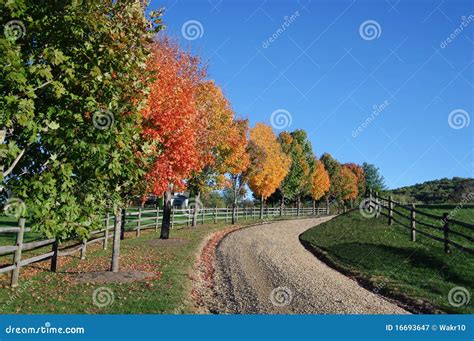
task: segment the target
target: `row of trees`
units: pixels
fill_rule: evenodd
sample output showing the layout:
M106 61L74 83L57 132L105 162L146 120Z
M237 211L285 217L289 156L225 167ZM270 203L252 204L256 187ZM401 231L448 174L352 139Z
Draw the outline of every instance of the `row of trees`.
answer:
M283 132L277 137L270 127L260 123L250 130L248 120L238 119L221 89L207 77L207 70L199 58L184 50L174 40L156 34L163 29L160 12L151 12L148 20L142 2L129 1L117 2L90 1L83 3L72 1L62 5L24 0L0 4L0 17L20 24L21 34L6 34L0 37L0 106L3 112L0 119L1 161L0 181L9 198L26 204L28 217L33 227L50 237L64 239L73 236L87 238L89 232L100 227L103 214L110 207L120 218L120 210L138 196L144 199L150 194L164 196L164 212L161 238L169 238L172 193L186 188L194 194L197 201L202 193L224 188L231 192L234 209L248 186L261 201L279 196L282 206L288 200L296 200L299 206L302 199L347 201L355 199L365 188L365 170L356 164L341 165L327 153L316 159L305 131Z

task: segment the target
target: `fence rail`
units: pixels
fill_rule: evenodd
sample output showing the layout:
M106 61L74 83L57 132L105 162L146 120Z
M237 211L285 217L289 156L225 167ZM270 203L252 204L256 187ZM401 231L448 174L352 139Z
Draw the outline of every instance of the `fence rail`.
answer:
M28 242L24 242L25 233L31 232L30 228L25 228L25 218L20 219L17 227L0 227L0 234L16 234L16 240L15 245L0 246L0 257L4 258L9 255L14 255L11 264L0 265L0 273L11 272L11 287L17 287L21 267L42 261L51 260L50 271L56 271L57 257L68 256L80 252L81 259L85 259L88 245L96 243L102 243L103 249L107 249L109 240L113 238L115 218L111 213L101 220L104 225L102 229L91 232L88 240L82 240L73 239L65 241L59 245L58 241L53 238L36 240ZM224 222L230 222L232 218L232 208L199 208L196 213L192 208L177 209L173 207L171 217L171 227L177 229L192 225L193 217L197 218L196 223L202 224ZM121 230L123 239L125 231L134 231L138 237L143 230L153 229L157 232L162 223L162 216L160 209L129 208L122 210L122 221ZM329 209L325 207L305 208L294 208L266 207L263 212L263 219L270 219L301 216L321 216L329 214ZM253 207L249 208L237 208L235 214L236 221L243 220L253 220L260 219L260 208ZM50 251L43 250L48 246L52 247ZM25 258L24 252L32 254ZM34 254L35 250L41 251Z
M463 252L474 255L474 235L468 235L474 229L474 225L469 223L453 219L447 211L442 215L438 215L427 212L421 209L417 209L416 204L401 203L393 200L391 196L384 198L380 196L375 191L375 196L372 195L372 190L368 195L368 204L371 209L375 210L377 217L379 214L388 218L388 224L391 225L395 222L404 227L410 230L411 240L415 242L418 234L435 241L443 243L445 252L450 253L450 248L453 247ZM442 232L442 235L435 235L434 231ZM454 234L459 240L454 241L452 237ZM428 230L419 229L421 226ZM419 205L426 208L426 205ZM453 226L456 226L456 230Z

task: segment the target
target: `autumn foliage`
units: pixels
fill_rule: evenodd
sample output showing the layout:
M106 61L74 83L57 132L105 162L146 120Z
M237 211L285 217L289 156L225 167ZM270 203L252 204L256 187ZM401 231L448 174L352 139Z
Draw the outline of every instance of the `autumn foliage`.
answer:
M254 194L265 199L275 191L287 174L291 163L291 161L287 155L283 153L275 135L271 127L261 123L257 123L255 127L250 130L250 143L251 169L248 176L249 186Z
M209 122L200 118L196 99L200 85L205 75L199 59L180 49L177 43L165 38L154 42L153 53L148 65L149 69L154 72L154 78L150 86L150 92L147 105L142 112L143 118L143 124L142 133L146 141L150 143L148 152L153 156L146 178L149 190L154 193L160 195L166 191L171 183L178 190L185 187L184 181L195 171L200 171L210 156L202 152L202 127Z
M315 166L314 173L313 171L312 178L311 195L314 200L318 200L322 198L329 190L330 186L330 180L329 175L325 168L323 163L317 159Z

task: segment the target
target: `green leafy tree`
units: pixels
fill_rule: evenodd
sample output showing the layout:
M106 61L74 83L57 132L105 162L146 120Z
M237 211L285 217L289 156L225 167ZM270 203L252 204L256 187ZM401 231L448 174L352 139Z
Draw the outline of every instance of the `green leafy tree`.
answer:
M367 188L380 192L386 190L385 180L384 178L380 173L379 169L375 165L364 162L362 165L363 170L365 175L365 184Z
M289 156L291 160L291 165L288 173L280 185L279 189L281 194L281 205L283 209L285 199L296 200L298 212L299 213L301 198L307 195L311 192L311 175L314 169L315 161L310 141L308 140L306 131L302 130L296 130L290 133L286 132L280 133L278 140L281 146L283 152Z
M158 13L151 13L152 21L146 19L142 3L131 1L72 1L56 2L19 0L2 2L0 8L2 27L16 21L20 30L7 30L0 37L0 108L2 112L0 119L0 130L3 136L0 152L2 171L0 178L2 185L25 203L32 226L47 236L61 239L72 236L87 237L90 231L102 226L100 219L106 206L113 207L116 213L134 193L142 176L140 154L147 145L142 145L139 132L139 113L147 88L145 81L146 62L149 52L147 46L162 27Z

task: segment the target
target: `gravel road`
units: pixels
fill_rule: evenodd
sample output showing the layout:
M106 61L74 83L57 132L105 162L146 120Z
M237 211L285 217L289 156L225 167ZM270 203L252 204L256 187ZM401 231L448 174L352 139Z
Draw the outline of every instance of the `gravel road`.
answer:
M220 313L233 313L252 314L257 313L272 314L401 314L409 312L360 286L353 280L332 269L317 259L300 244L298 236L306 230L329 219L325 218L296 220L276 222L266 225L247 228L233 233L224 238L216 250L215 290L217 295L213 310Z

